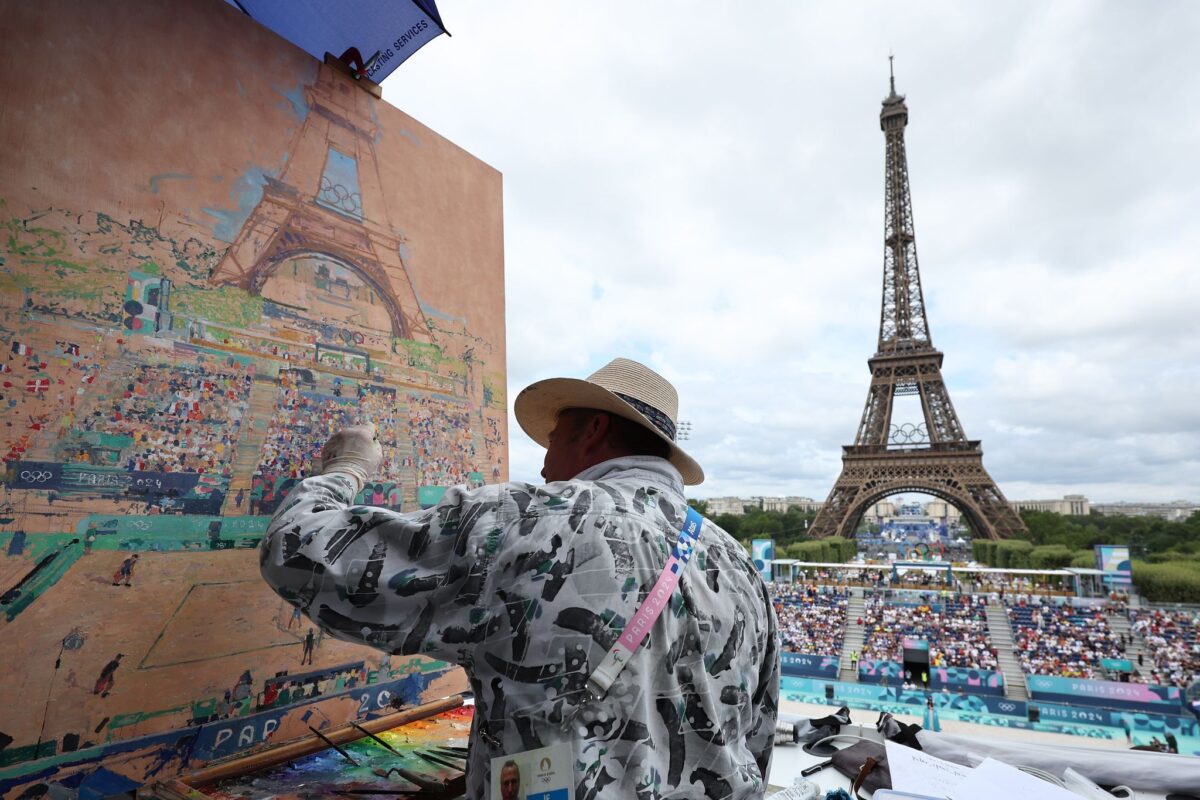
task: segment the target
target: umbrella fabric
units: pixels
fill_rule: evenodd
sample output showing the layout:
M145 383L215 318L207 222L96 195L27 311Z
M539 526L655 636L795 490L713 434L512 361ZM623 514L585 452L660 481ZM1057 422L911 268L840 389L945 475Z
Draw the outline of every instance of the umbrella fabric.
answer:
M918 737L924 751L938 757L961 765L974 767L988 756L1015 766L1036 767L1060 776L1068 766L1098 784L1107 785L1125 785L1138 792L1195 792L1200 783L1200 759L1190 756L1153 752L1101 749L1095 747L1021 743L921 731Z
M416 51L437 36L446 32L433 0L227 0L229 4L239 8L259 23L321 60L327 52L351 62L361 75L379 83Z

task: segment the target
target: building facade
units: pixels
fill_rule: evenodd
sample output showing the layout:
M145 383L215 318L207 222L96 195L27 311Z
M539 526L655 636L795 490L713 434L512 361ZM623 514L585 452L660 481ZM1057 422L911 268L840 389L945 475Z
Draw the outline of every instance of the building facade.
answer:
M1063 515L1086 516L1091 512L1092 507L1088 498L1082 495L1072 494L1057 500L1035 500L1015 501L1010 504L1017 512L1026 511L1035 511L1055 513Z
M705 500L709 515L727 514L744 515L747 508L754 508L772 512L784 513L795 508L803 512L818 512L823 503L815 501L811 498L799 496L773 497L756 496L747 498L739 497L727 497L709 498Z
M1140 503L1134 502L1098 503L1090 506L1096 513L1104 515L1147 516L1157 517L1169 521L1183 521L1189 518L1192 514L1200 512L1200 504L1180 500L1166 503Z
M736 497L721 497L717 498L710 498L704 501L707 505L708 515L713 516L723 514L730 514L739 516L745 514L745 505L753 505L753 501Z

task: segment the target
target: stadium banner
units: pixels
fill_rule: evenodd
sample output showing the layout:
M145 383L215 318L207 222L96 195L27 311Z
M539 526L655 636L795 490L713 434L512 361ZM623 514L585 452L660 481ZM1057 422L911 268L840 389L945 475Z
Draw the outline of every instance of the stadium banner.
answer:
M92 537L92 541L111 542L111 549L169 551L194 549L198 546L219 549L256 546L264 535L271 518L267 516L132 515L124 514L114 515L91 514L77 524L75 532L82 538ZM110 549L101 544L100 549Z
M1029 705L1037 708L1043 721L1098 725L1115 728L1127 728L1133 732L1156 734L1171 732L1177 735L1195 736L1200 735L1200 721L1191 716L1169 713L1145 713L1047 703L1034 702Z
M294 706L268 710L246 716L225 719L195 728L187 728L194 740L190 745L192 756L207 760L227 757L248 746L260 745L269 741L272 733L280 727L284 717L296 710ZM414 681L410 675L397 680L349 689L340 693L353 699L365 712L384 713L390 709L393 700L412 698ZM332 693L321 698L338 696Z
M835 700L851 706L878 709L885 707L924 706L931 696L939 708L959 711L965 714L986 714L1025 717L1027 713L1026 702L996 696L927 691L919 689L906 690L899 686L884 686L872 684L825 681L811 678L785 676L781 691L788 695L787 699L803 702L826 703L825 686L833 686Z
M1103 572L1102 580L1106 585L1116 588L1129 588L1132 584L1131 561L1129 547L1124 545L1095 545L1097 569Z
M164 472L131 470L119 466L31 461L21 461L11 467L8 486L13 489L33 489L64 494L117 497L134 497L160 507L163 513L206 514L220 514L228 479L216 475L191 472Z
M1190 716L1075 707L1050 703L1031 703L994 696L904 690L900 688L858 684L785 676L781 683L781 697L785 700L823 705L833 704L893 713L917 714L930 697L934 700L943 721L950 719L992 726L1050 731L1086 737L1115 740L1126 738L1126 731L1135 742L1147 742L1152 735L1161 738L1169 731L1181 739L1200 736L1200 722ZM1028 722L1030 706L1040 710L1040 722ZM833 689L833 700L828 699L825 694L827 686Z
M1133 668L1132 661L1125 659L1115 659L1103 658L1100 665L1106 670L1114 672L1122 672L1133 673Z
M1180 690L1176 687L1108 681L1085 680L1043 675L1026 675L1030 695L1036 700L1065 703L1074 706L1094 706L1106 708L1137 710L1173 714L1179 714L1183 710Z
M837 678L840 667L840 659L836 657L788 652L782 652L780 656L781 660L781 671L783 675L794 676L809 676L833 679Z
M139 471L113 466L99 466L82 464L33 461L20 461L12 468L9 486L13 489L32 489L132 495L181 497L196 489L201 475L195 472L171 472Z
M944 687L953 691L961 688L969 692L1003 696L1005 687L1003 674L996 671L958 667L936 667L932 669L931 680L933 688L940 689Z
M936 690L946 689L950 691L962 690L973 694L1004 695L1004 682L1002 673L985 670L955 667L935 667L930 670L929 678L931 687ZM897 662L864 660L859 662L858 673L860 683L902 686L905 681L903 674L903 665ZM919 676L915 675L909 679L910 684L919 682Z
M18 461L10 469L7 481L8 486L13 489L39 489L44 490L61 489L63 480L62 469L64 465L60 463L35 461Z
M1114 716L1119 717L1120 712L1115 712L1110 709L1091 708L1050 703L1039 703L1034 705L1039 711L1041 719L1066 722L1105 725L1110 725Z
M769 582L773 581L773 571L772 562L775 557L775 548L773 539L754 539L752 542L751 553L754 566L760 573L764 581Z
M867 660L860 660L858 664L858 679L860 683L892 685L900 685L904 682L902 678L903 666L898 662Z

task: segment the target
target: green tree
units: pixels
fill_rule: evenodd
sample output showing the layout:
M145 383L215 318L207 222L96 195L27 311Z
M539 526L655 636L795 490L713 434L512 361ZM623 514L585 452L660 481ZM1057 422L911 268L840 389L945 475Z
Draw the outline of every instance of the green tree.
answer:
M1076 551L1069 566L1082 569L1091 569L1096 567L1096 557L1094 551Z
M1159 602L1200 603L1200 561L1179 561L1163 564L1153 564L1135 560L1132 564L1133 574L1133 582L1139 593L1151 601Z
M724 513L711 518L714 523L735 538L741 538L741 528L743 518L739 515Z
M1074 554L1066 545L1057 544L1034 547L1028 556L1030 568L1037 569L1061 569L1071 564Z

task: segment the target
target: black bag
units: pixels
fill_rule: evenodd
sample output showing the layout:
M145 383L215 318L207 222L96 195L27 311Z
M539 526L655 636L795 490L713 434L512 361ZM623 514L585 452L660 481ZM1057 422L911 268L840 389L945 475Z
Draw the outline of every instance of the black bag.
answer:
M874 792L880 789L892 789L892 784L885 749L881 743L864 740L842 749L832 755L832 764L840 773L851 779L852 783L851 793L853 797L862 800L860 789Z

